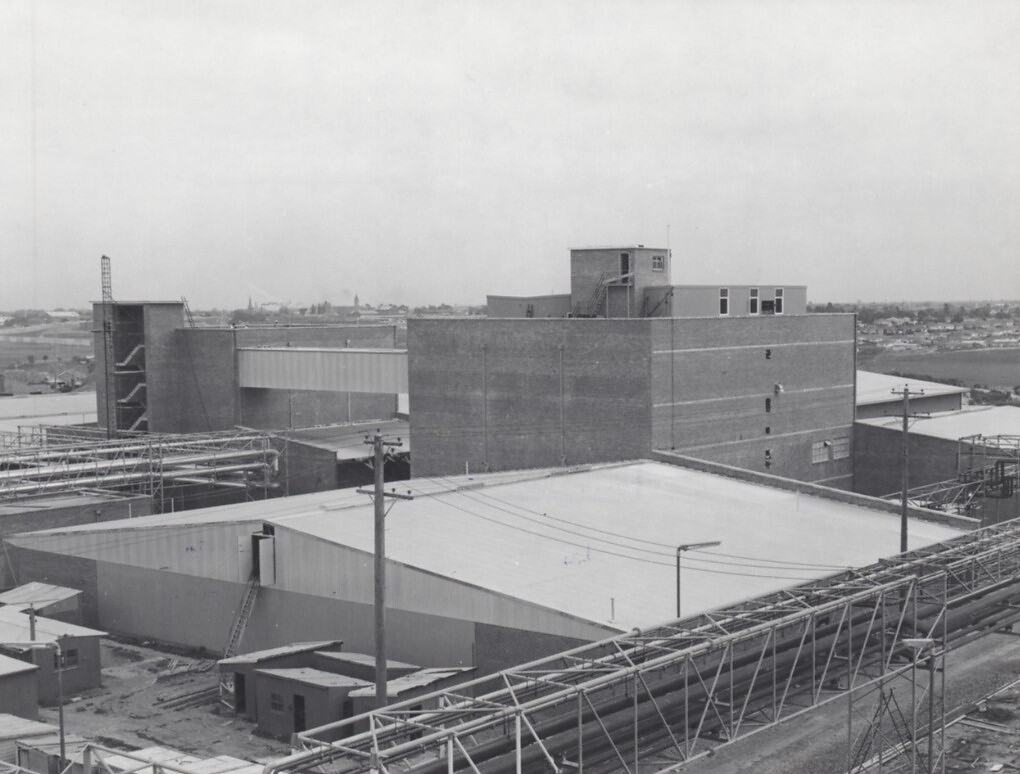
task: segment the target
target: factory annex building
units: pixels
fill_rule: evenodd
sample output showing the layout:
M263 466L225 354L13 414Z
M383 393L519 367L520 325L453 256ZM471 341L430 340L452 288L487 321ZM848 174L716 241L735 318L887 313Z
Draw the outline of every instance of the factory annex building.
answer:
M694 541L721 540L723 556L689 555L684 561L683 609L688 615L863 563L896 550L899 524L892 505L818 487L839 499L772 487L767 480L737 480L660 461L610 464L567 471L536 471L411 480L397 486L412 491L415 499L398 503L387 517L388 639L390 657L428 667L474 667L485 673L584 642L676 617L675 546ZM253 650L312 640L343 640L345 651L370 652L373 632L373 506L367 496L348 489L9 536L7 550L20 578L81 588L83 622L112 632L221 652L252 574L260 585L242 647ZM910 537L917 546L950 537L973 524L965 518L949 524L915 521Z

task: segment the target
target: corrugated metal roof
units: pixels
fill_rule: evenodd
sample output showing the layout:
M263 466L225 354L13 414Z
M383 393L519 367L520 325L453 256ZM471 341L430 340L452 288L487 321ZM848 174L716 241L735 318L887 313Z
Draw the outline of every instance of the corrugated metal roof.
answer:
M314 686L332 688L360 688L372 684L365 680L307 667L302 668L260 669L256 670L256 674L279 678Z
M374 667L375 661L374 656L361 653L338 651L329 652L325 651L316 651L316 655L340 662L365 666L370 666ZM418 670L420 666L389 659L386 662L388 669L403 669Z
M299 642L277 647L246 653L223 659L217 663L221 666L254 664L265 660L282 656L322 650L328 647L342 645L342 641L337 640L319 641Z
M106 636L106 632L36 615L35 626L35 638L31 637L30 616L9 606L0 607L0 643L37 641L42 642L53 642L63 637L79 637Z
M910 423L909 432L916 435L928 436L948 440L954 440L973 435L995 436L1000 435L1020 435L1020 407L1012 406L976 406L966 408L960 411L934 413L928 418L918 418ZM902 419L897 417L878 417L858 420L858 422L872 426L902 430Z
M901 402L900 397L891 392L895 389L902 390L905 384L913 391L923 390L925 397L963 394L969 392L967 388L922 380L908 379L859 369L856 373L857 382L856 393L856 405L870 405L889 402Z
M39 668L34 664L30 663L1 654L0 655L0 677L6 677L33 671ZM0 735L5 731L4 726L0 723ZM4 641L2 632L0 632L0 646ZM5 716L0 714L0 721L2 721Z
M462 675L473 670L469 668L432 668L424 669L387 681L386 688L387 697L396 697L414 689L426 687L441 681ZM364 687L351 691L349 695L352 698L367 698L376 696L374 684L369 683Z
M364 442L365 436L378 430L387 435L399 437L403 445L394 451L410 453L411 449L409 421L397 419L388 419L374 422L361 422L353 424L337 425L318 428L309 428L285 432L280 435L303 444L336 452L337 461L349 461L367 459L372 456L372 447Z
M37 607L69 599L82 594L80 590L38 582L30 582L4 592L0 593L0 604L14 606L20 605L19 610L27 609L31 604Z
M59 729L57 726L42 722L24 718L10 714L0 713L0 740L17 739L58 733Z

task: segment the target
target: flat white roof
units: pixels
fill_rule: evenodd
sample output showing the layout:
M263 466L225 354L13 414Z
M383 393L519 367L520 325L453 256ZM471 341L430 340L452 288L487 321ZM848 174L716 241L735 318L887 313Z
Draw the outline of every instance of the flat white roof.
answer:
M309 667L300 668L260 669L256 670L257 674L288 680L318 687L335 688L362 688L372 684L365 680Z
M682 563L683 614L691 615L898 554L899 518L893 513L656 462L640 461L565 469L526 471L395 482L386 486L414 493L415 500L397 502L387 517L387 560L601 626L622 631L675 618L676 546L718 539L719 548L684 553ZM294 532L369 555L373 552L373 508L370 498L349 489L182 513L48 530L9 538L15 545L61 551L76 533L126 532L136 528L176 530L183 525L258 520L274 524L278 542ZM914 548L955 537L961 530L940 524L912 519L909 547Z
M14 588L0 594L0 605L18 606L19 611L26 609L31 605L38 607L69 599L82 594L80 590L38 582L30 582Z
M272 648L241 654L228 658L222 659L217 663L221 666L250 664L255 664L265 660L282 656L323 650L328 647L337 647L342 645L342 641L337 640L319 641L298 642Z
M31 638L30 616L10 606L0 607L0 643L24 643L32 640L42 642L53 642L63 637L77 637L106 636L105 632L53 619L36 616L35 625L35 637Z
M968 388L915 379L911 379L863 370L857 370L856 404L860 406L902 401L900 397L891 392L895 389L902 390L906 384L912 392L923 391L926 397L969 393Z
M973 406L959 411L934 413L928 418L919 418L910 422L909 431L914 434L950 440L954 440L978 434L986 436L1009 435L1020 435L1020 407L1012 406ZM877 427L885 427L899 430L902 426L902 419L897 417L878 417L857 420L857 422Z
M26 673L38 669L35 664L26 662L0 653L0 678ZM2 723L3 719L6 715L0 715L0 732L5 732L6 728Z
M59 733L59 726L24 718L10 714L0 713L0 739L7 740L14 740L29 737Z
M720 540L720 548L683 554L683 613L693 614L898 554L899 522L895 514L709 474L662 463L645 461L592 467L583 472L461 490L426 490L426 482L415 480L398 484L415 492L415 500L397 503L387 517L387 559L622 630L675 618L675 554L677 545ZM372 506L366 503L334 513L315 513L275 520L278 532L286 528L369 553L373 552ZM959 529L914 519L910 531L910 548L948 539L961 533Z

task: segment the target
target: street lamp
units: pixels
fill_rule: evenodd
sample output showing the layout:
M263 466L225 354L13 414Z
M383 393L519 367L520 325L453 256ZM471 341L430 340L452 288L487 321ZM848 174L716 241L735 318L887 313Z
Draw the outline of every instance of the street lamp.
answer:
M685 551L713 547L721 545L720 541L705 542L689 544L682 544L676 547L676 615L677 619L681 619L681 554Z
M59 639L52 641L45 641L31 640L19 642L0 642L1 645L17 648L53 648L55 656L58 692L58 714L59 736L59 747L61 760L66 760L64 712L63 707L64 702L62 678L63 656Z

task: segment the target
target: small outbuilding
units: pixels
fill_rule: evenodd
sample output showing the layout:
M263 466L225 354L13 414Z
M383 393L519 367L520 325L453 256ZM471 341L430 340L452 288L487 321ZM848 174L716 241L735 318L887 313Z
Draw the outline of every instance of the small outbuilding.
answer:
M49 618L77 624L81 623L80 601L82 594L81 590L40 582L30 582L4 592L0 593L0 605L7 606L24 613L33 608L36 613Z
M28 660L38 668L38 701L45 704L57 702L60 690L58 672L64 695L99 687L101 683L100 641L105 632L39 616L33 617L10 607L0 607L0 651ZM57 657L55 648L42 645L33 647L23 644L34 641L44 643L58 643L61 655Z
M365 689L371 685L368 681L309 667L285 669L257 669L258 730L263 733L277 737L288 737L294 733L353 716L355 711L350 695L352 691Z
M37 674L39 669L35 664L0 654L0 748L2 748L7 734L3 718L16 715L18 719L35 719L38 715L38 701ZM8 760L1 756L0 760Z

